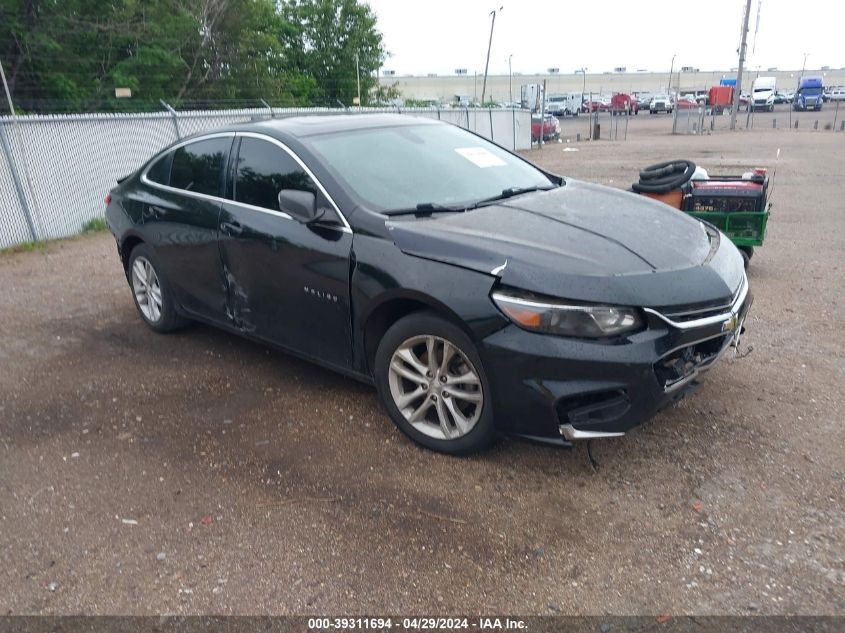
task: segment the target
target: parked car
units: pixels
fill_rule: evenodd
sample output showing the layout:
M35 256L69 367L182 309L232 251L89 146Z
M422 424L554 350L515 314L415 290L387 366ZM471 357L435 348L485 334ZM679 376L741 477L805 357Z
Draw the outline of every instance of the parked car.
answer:
M647 109L652 99L655 95L650 93L642 92L634 95L637 100L640 107Z
M828 94L828 100L833 101L845 101L845 87L840 86L832 89Z
M605 110L608 108L611 98L599 96L600 97L593 97L592 102L589 98L585 100L582 105L582 112L587 113L592 112L594 113L600 110Z
M560 137L560 125L559 120L554 115L548 114L542 117L537 114L532 115L531 130L532 128L532 141L536 142L540 140L540 132L542 124L542 130L543 140L552 140Z
M389 417L406 435L427 448L462 455L485 448L502 432L561 445L577 440L620 435L686 394L738 338L752 299L738 249L716 230L664 204L634 194L556 176L493 143L453 125L408 115L292 117L233 126L188 137L160 151L107 195L106 219L141 320L155 332L169 332L194 319L276 347L375 386ZM324 424L336 424L329 411Z
M778 105L786 103L791 103L791 98L784 92L776 91L774 95L774 104Z
M659 112L664 112L671 113L673 110L673 99L668 95L656 95L649 103L649 110L650 114L655 114Z
M680 98L676 101L675 106L678 110L682 110L697 109L700 105L696 99L688 96L685 96Z

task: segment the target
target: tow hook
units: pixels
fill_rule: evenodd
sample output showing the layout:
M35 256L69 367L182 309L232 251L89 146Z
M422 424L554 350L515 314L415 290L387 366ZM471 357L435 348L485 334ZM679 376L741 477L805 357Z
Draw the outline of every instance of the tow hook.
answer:
M731 345L734 349L734 358L738 358L741 359L746 357L752 353L754 349L753 346L747 346L746 351L741 351L741 338L745 331L744 324L740 329L739 335L732 341Z

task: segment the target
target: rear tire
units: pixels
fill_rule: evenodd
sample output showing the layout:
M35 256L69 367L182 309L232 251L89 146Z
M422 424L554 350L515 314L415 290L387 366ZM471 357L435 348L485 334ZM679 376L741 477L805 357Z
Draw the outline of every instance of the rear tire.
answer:
M379 396L390 417L399 429L417 443L431 450L453 455L466 455L489 448L495 437L492 392L475 345L461 329L432 312L419 312L404 317L391 326L383 337L376 352L374 377Z
M742 246L738 247L743 258L744 268L749 269L750 261L754 254L754 250L752 246Z
M146 325L155 331L161 333L170 332L183 326L187 323L186 319L177 313L173 299L171 287L163 274L155 256L150 248L146 244L140 243L130 253L128 269L128 278L134 301L139 314Z

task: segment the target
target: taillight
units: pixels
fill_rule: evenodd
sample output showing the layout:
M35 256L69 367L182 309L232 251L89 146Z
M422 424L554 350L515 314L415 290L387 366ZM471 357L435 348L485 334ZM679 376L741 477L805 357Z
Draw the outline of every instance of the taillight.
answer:
M106 206L107 206L111 203L112 199L110 192L109 194L107 194L104 200Z

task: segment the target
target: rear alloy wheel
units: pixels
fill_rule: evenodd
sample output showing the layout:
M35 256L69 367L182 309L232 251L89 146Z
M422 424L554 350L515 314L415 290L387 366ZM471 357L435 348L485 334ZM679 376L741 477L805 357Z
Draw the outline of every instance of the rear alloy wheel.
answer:
M132 268L132 286L138 308L145 320L154 323L160 321L162 310L162 294L160 281L155 270L149 260L142 256L137 256L134 261Z
M403 432L420 444L434 450L452 454L467 454L486 448L493 439L492 405L489 401L490 390L474 345L459 328L433 314L417 313L401 319L385 335L378 349L376 360L376 381L380 396L392 419Z
M166 281L155 264L155 260L150 249L144 244L140 244L132 250L129 263L129 279L135 304L143 320L149 327L158 332L168 332L184 325L186 320L178 314L172 301L170 291Z

